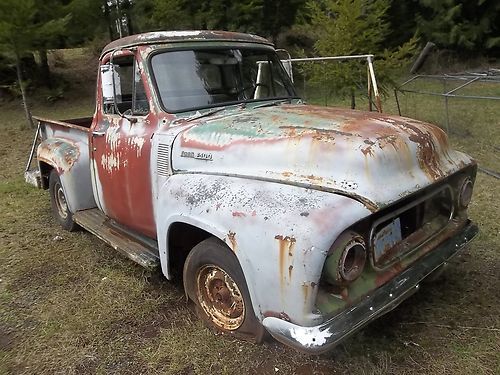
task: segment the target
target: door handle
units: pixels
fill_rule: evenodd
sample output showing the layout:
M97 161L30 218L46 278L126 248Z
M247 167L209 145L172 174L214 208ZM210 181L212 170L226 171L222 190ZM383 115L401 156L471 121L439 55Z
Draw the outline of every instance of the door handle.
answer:
M94 137L100 137L105 136L106 132L107 131L93 131L92 134Z

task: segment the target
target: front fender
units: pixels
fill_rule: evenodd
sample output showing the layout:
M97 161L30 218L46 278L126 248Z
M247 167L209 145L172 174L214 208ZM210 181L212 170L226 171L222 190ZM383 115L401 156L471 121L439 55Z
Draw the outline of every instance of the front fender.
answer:
M58 172L66 197L68 206L71 212L94 207L96 206L92 190L89 160L89 155L88 144L84 142L74 141L63 138L52 137L46 139L41 142L37 149L37 158L39 163L45 163L53 168Z
M338 235L351 225L370 214L369 210L360 203L350 198L325 192L288 185L234 177L194 174L176 174L167 179L159 189L156 211L158 236L163 271L169 278L168 263L168 229L175 222L183 222L198 226L224 241L238 258L246 280L256 316L261 320L267 316L288 316L293 323L304 325L316 324L322 318L314 313L314 303L325 258L331 245Z

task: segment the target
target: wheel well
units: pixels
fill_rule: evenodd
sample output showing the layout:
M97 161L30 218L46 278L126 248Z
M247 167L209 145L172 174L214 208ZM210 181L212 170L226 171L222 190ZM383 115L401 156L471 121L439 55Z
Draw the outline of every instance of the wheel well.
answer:
M184 264L187 257L192 248L204 240L213 236L208 232L193 225L177 222L171 225L168 232L169 266L170 270L175 278L180 278L182 281L182 276Z
M41 184L41 187L45 190L49 188L49 177L51 172L54 167L47 163L43 162L39 162Z

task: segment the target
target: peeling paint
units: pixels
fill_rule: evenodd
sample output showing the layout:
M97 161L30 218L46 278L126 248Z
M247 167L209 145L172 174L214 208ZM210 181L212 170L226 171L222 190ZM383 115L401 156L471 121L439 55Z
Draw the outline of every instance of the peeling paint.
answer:
M60 138L47 138L39 146L37 150L37 156L38 160L44 161L51 165L55 166L60 174L70 171L75 163L77 162L80 156L80 150L78 145L72 140Z
M313 346L315 347L323 345L328 341L326 340L334 334L327 329L321 330L316 328L312 328L308 330L300 329L290 329L290 336L298 342L303 346L307 348Z
M227 233L227 238L229 242L231 248L235 253L237 249L236 234L235 232L229 231L228 235Z
M173 169L203 173L216 173L262 179L299 185L347 195L362 202L374 212L400 199L400 192L405 191L410 194L441 179L471 163L471 159L463 154L451 150L441 130L428 124L418 124L409 119L358 111L300 105L281 105L280 107L251 109L243 111L239 108L193 124L181 132L178 143L174 144L174 156L187 152L210 152L211 164L177 158L173 160ZM392 178L397 178L398 184L387 184ZM311 127L302 126L306 118ZM386 186L375 190L373 186Z

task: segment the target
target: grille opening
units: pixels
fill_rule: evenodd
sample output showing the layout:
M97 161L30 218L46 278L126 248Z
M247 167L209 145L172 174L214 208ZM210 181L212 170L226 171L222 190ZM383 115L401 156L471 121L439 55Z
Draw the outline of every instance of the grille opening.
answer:
M406 255L417 248L438 233L447 225L453 214L453 195L450 187L445 187L434 193L414 202L391 213L376 221L373 226L371 240L371 250L373 257L373 263L378 268L383 268L402 256Z

